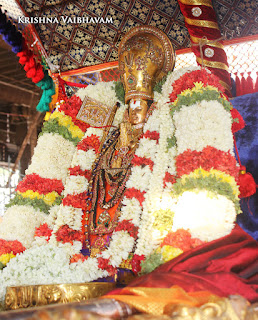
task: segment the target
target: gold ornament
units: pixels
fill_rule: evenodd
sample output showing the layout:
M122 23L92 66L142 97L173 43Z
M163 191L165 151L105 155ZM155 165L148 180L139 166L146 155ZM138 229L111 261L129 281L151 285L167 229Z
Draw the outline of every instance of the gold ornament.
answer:
M250 304L246 299L241 296L236 295L232 295L227 298L220 298L210 302L206 303L199 307L192 307L182 304L167 306L164 312L168 315L173 319L178 320L216 320L220 319L227 320L247 320L249 316L249 312Z
M62 284L46 285L38 285L24 286L8 287L5 299L5 310L13 310L21 308L25 308L53 304L75 302L83 301L102 296L103 295L115 287L115 283L106 283L102 282L96 283L91 283Z
M173 70L175 62L175 54L171 43L166 35L160 30L154 27L148 26L140 26L132 29L125 35L120 44L119 49L119 68L121 75L121 79L125 89L125 100L126 104L130 99L134 99L153 100L153 86L164 77L168 72Z

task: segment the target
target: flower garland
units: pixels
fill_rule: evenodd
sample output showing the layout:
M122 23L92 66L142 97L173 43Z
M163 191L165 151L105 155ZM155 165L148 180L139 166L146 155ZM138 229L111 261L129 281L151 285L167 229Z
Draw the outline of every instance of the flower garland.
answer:
M174 81L173 86L173 90L169 96L172 103L178 98L178 95L181 95L184 91L193 89L196 85L196 83L202 84L203 87L211 87L215 88L223 93L224 93L224 89L222 85L220 84L219 79L219 78L214 75L212 77L211 74L207 69L200 69L198 70L193 70L192 72L183 74L181 77Z
M154 223L148 225L148 231L153 229L152 236L157 238L157 241L165 236L166 241L148 251L137 251L133 259L134 271L143 273L150 272L159 265L174 258L187 250L204 242L213 240L230 233L234 225L236 214L240 212L237 183L238 169L236 161L233 155L233 140L231 132L232 118L230 112L232 108L230 104L220 91L221 87L216 79L206 70L199 69L192 72L174 76L170 75L170 81L174 78L172 94L169 94L170 99L173 103L170 114L172 118L175 129L172 135L168 138L167 151L174 155L175 161L167 170L163 179L165 190L170 190L168 197L165 201L167 206L149 215L149 221L154 219ZM181 247L174 235L180 234L183 243L192 243L188 248ZM163 86L163 94L168 96L168 83ZM171 241L167 241L167 237L171 237ZM162 208L162 200L159 205ZM175 158L175 150L177 154Z
M57 112L55 111L47 123L46 121L40 134L40 135L44 134L46 132L53 133L57 133L62 136L66 139L72 142L73 142L76 146L83 136L83 133L81 129L76 126L72 124L69 124L73 122L69 116L65 116L63 112Z
M92 167L99 151L100 142L103 135L103 129L89 128L86 132L81 142L77 145L77 149L73 157L70 170L70 175L69 175L66 183L64 192L65 196L56 221L54 228L54 234L63 226L66 225L70 228L76 230L81 230L81 222L84 216L84 212L83 210L86 206L87 191Z
M154 163L152 174L149 181L149 189L145 196L145 201L141 218L141 220L135 253L138 256L144 255L145 256L152 252L156 248L157 244L155 237L151 232L154 221L154 214L160 207L164 191L163 186L163 180L166 172L169 166L169 162L174 159L169 159L169 154L167 151L167 141L173 134L173 126L171 118L169 116L169 107L166 102L166 98L159 96L159 100L157 102L157 109L155 113L153 113L153 121L151 124L159 134L159 140L157 145L156 143L156 151L152 159ZM147 125L144 128L146 134L149 129ZM170 164L173 165L173 160ZM137 151L135 152L141 152L141 150Z
M152 163L150 159L149 160L144 157L140 157L135 154L133 162L132 173L127 183L124 201L126 205L122 206L121 213L117 227L113 233L111 242L109 248L98 258L100 268L106 267L108 271L119 266L122 260L127 258L134 245L134 240L137 236L137 225L139 222L139 216L135 215L133 217L130 209L131 220L129 215L130 203L138 206L138 214L140 215L141 211L140 207L143 201L145 191L150 173L152 168L147 167L141 168L145 162ZM80 174L85 171L87 172L87 177L89 177L89 171L97 157L98 149L102 131L99 129L89 128L82 142L77 147L77 156L74 158L72 163L77 172ZM87 185L80 189L76 186L71 193L71 188L67 192L67 187L69 187L69 180L73 177L69 176L65 191L67 194L63 201L63 209L69 205L70 219L67 214L67 219L73 220L76 216L86 218L83 214L83 210L85 207L85 198L87 189ZM62 210L56 223L55 228L61 227L64 223L64 217L65 217ZM149 144L149 149L141 147L141 139L138 147L139 152L148 150L148 154L153 147L153 143ZM79 207L81 211L80 214L74 212L74 206ZM139 184L139 175L145 179L141 179ZM125 242L127 245L127 250L125 250L124 246ZM123 216L123 208L126 208L125 213ZM145 142L146 138L141 137ZM121 251L119 255L119 247ZM81 192L77 193L79 189ZM78 201L80 198L82 202ZM135 230L133 233L131 229ZM96 154L94 158L94 153Z
M175 258L181 254L194 248L204 243L204 242L197 238L192 238L190 232L184 229L179 229L174 232L170 231L163 240L160 246L151 254L145 259L147 260L142 260L140 265L138 267L137 273L145 274L150 272L157 268L160 265Z
M183 192L191 190L201 190L203 189L207 191L211 191L217 194L223 195L233 202L235 206L237 214L241 212L239 202L239 190L236 182L234 177L217 170L211 169L207 171L201 168L199 168L188 174L183 175L173 186L173 191L175 196L181 195Z
M227 111L231 110L233 108L232 107L229 101L222 95L221 94L218 89L209 85L205 86L204 85L204 84L200 82L196 82L193 88L191 89L187 89L182 92L178 95L176 100L173 102L173 106L176 107L171 110L172 114L175 110L179 111L182 106L190 106L199 101L205 100L206 101L213 101L215 100L222 104Z
M230 233L234 227L236 216L236 209L233 201L222 195L202 189L197 191L193 189L182 193L178 198L176 204L172 230L175 231L182 228L188 229L192 236L204 241L213 241Z
M79 97L73 97L58 107L60 111L56 111L51 115L49 123L45 121L43 131L39 138L34 153L31 164L27 170L25 178L18 184L15 197L11 200L0 227L0 237L7 240L17 239L27 248L31 246L34 238L35 231L35 227L38 228L46 219L52 208L60 205L63 196L64 184L67 177L67 171L70 165L75 149L76 142L70 142L70 137L77 137L78 141L88 126L88 125L78 121L74 112L74 109L78 111L82 102ZM63 129L69 132L70 136L64 135L58 131L46 129L52 121L56 121L58 119L58 127ZM40 234L40 230L36 234L36 238Z
M207 146L200 152L193 150L188 149L182 153L178 155L175 159L177 170L177 176L180 177L184 175L189 174L197 168L201 168L207 171L211 170L212 168L223 172L232 176L237 182L239 174L239 168L236 161L235 157L229 152L222 151L210 146Z
M14 204L7 209L0 225L0 237L5 240L11 240L15 239L20 242L21 242L24 247L29 248L33 242L34 238L35 227L38 227L45 220L46 214L40 210L24 202L25 203L19 204Z
M127 191L124 196L122 210L117 227L113 234L109 248L96 258L89 258L83 262L73 263L74 267L74 271L83 266L84 270L92 270L90 278L84 273L84 281L90 281L102 276L106 276L108 272L113 273L115 268L119 266L123 259L128 259L128 254L132 251L137 235L137 229L140 222L141 208L141 204L144 205L142 199L148 190L148 182L144 185L136 183L132 189L127 186ZM74 210L80 209L65 205L66 201L71 203L74 199L78 206L83 208L83 204L79 204L79 197L83 194L67 194L56 216L52 235L48 245L41 247L42 251L47 250L48 246L57 245L60 247L61 243L57 243L56 234L60 228L66 224L73 230L75 226L68 223L74 223L75 217L82 218L83 211L79 212ZM88 172L96 158L95 149L91 148L83 148L84 150L78 148L72 161L71 173L78 172L81 176L82 172ZM152 134L154 138L153 143L148 134L140 139L137 157L132 170L138 172L142 165L139 161L139 157L144 158L144 155L150 155L151 160L154 161L158 158L153 151L158 151L157 139L159 132ZM154 131L150 128L159 128L160 124L157 120L155 114L149 118L143 133ZM73 241L73 246L68 247L66 246L61 249L68 249L71 256L79 253L81 247L77 241ZM86 133L84 139L93 135L100 136L102 131L99 129L89 128ZM151 169L147 165L148 170L142 167L142 177L146 178L146 175L151 175ZM32 248L24 253L29 262ZM64 215L61 214L66 206L69 213ZM156 184L154 178L152 184ZM130 178L127 183L130 185ZM67 182L70 180L68 176ZM133 207L135 210L131 210Z
M233 228L237 213L241 212L239 205L237 181L238 175L238 167L233 154L233 138L231 130L232 118L230 111L232 107L223 94L216 78L203 69L182 76L174 84L174 90L170 97L173 102L171 106L171 113L175 127L175 136L178 155L176 157L177 180L172 185L173 196L178 198L173 210L174 214L172 231L176 231L181 228L188 229L192 237L196 237L203 241L210 241L230 233Z
M102 129L88 128L83 138L77 147L70 166L64 192L65 197L60 207L53 206L50 210L49 223L38 231L44 241L39 243L41 250L37 246L25 251L22 255L11 260L0 277L7 286L10 282L10 274L22 284L40 284L40 274L45 274L47 283L63 282L84 282L114 274L122 261L128 259L130 253L135 249L132 264L137 273L141 262L147 260L154 252L157 259L164 262L182 253L182 249L170 232L175 232L182 241L189 244L188 249L205 241L210 241L228 233L232 230L238 205L237 200L238 191L232 175L236 170L231 168L233 147L231 132L232 119L230 114L218 100L200 101L175 111L171 117L168 103L173 83L183 75L184 70L169 76L162 88L162 93L155 93L156 108L144 127L144 131L132 162L132 172L127 182L117 227L114 231L108 248L94 258L84 258L80 255L81 245L80 235L84 233L82 222L86 216L85 208L89 182L93 165L98 159L99 144L103 133ZM96 99L107 99L113 105L115 94L110 84L100 84L93 92L90 86L85 89L88 95ZM220 165L218 160L213 170L205 160L210 152L224 157ZM14 270L32 266L33 277L18 276ZM54 263L59 264L55 260L59 255L66 259L58 273L52 269ZM186 161L187 157L191 163L184 173L180 167L180 161ZM173 238L174 241L161 244L160 236ZM161 219L164 223L164 228L156 223ZM121 113L114 121L121 122ZM199 188L196 188L195 180L200 181ZM49 249L54 255L53 259L48 255ZM40 265L45 256L48 262ZM177 165L179 169L179 180L177 175ZM201 164L205 169L198 169ZM190 75L190 69L185 71ZM78 94L83 99L82 92ZM206 188L201 188L203 182ZM197 130L203 132L198 135ZM168 143L174 141L173 145Z
M12 241L5 241L7 240L0 239L0 264L2 264L2 267L1 269L1 265L0 268L1 270L2 268L6 266L7 263L19 253L22 253L25 249L25 248L20 242L16 240Z
M180 154L188 149L192 150L201 151L207 146L211 146L225 152L230 151L233 155L233 137L231 131L232 118L230 112L225 110L223 106L217 101L208 101L204 100L189 106L183 106L180 110L173 113L173 120L176 128L175 133L177 148L177 152Z

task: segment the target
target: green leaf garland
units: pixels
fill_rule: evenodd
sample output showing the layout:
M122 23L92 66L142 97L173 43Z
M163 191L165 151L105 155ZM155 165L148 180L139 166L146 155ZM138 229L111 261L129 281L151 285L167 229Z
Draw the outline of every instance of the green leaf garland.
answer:
M52 119L48 120L50 121L45 122L42 130L39 136L43 135L45 133L56 133L60 135L67 140L71 141L75 146L80 142L80 138L76 137L73 137L71 133L65 126L61 126L56 118Z
M214 89L214 90L205 87L200 90L199 92L192 91L186 94L181 94L177 96L177 102L172 104L171 107L171 115L172 117L175 111L179 111L182 107L183 106L191 106L197 103L197 102L206 101L213 101L213 100L217 101L222 104L226 111L230 112L231 108L231 103L228 101L223 99L218 91Z
M233 189L229 183L220 180L216 177L211 175L212 176L206 177L202 176L193 178L194 177L187 177L186 176L184 184L181 179L177 180L177 181L173 186L173 191L175 196L180 196L183 192L188 191L193 191L204 190L209 191L214 193L215 192L218 194L226 197L233 202L237 213L241 213L242 212L240 206L238 197L234 195L233 190Z
M39 199L35 198L34 199L26 198L19 194L16 194L14 198L12 199L8 205L6 205L6 208L8 208L15 205L24 205L24 206L28 205L33 207L34 209L39 210L47 214L49 214L49 211L52 206L56 205L60 205L62 201L62 197L60 196L57 197L51 207L50 205L49 205L45 203L43 199Z

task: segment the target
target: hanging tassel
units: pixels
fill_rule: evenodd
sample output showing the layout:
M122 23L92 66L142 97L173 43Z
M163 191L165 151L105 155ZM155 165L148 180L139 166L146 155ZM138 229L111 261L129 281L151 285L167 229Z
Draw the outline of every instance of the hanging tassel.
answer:
M239 178L238 182L240 194L239 196L240 198L244 198L249 197L256 193L256 190L257 186L255 181L252 175L251 174L246 172L246 167L244 166L242 166L239 155L236 143L235 135L233 133L234 143L235 149L238 160L240 167L239 174Z
M244 73L240 73L241 77L240 83L241 89L241 95L244 95L245 93L246 86L245 82L246 82L244 75Z
M239 179L239 189L240 193L239 197L242 198L243 198L249 197L256 193L256 190L257 186L255 181L253 177L250 173L246 172L246 167L244 166L240 166Z
M254 92L258 92L258 72L256 72L256 81L254 89Z
M232 97L236 97L236 85L235 81L232 77L231 75L231 87Z
M241 83L237 73L235 73L236 79L235 78L236 92L236 96L239 96L243 95L241 93Z
M232 129L231 127L232 133L234 133L244 128L245 126L245 122L243 118L240 114L237 109L233 108L234 109L230 110L232 118L233 118Z
M251 77L251 72L248 72L248 75L246 79L246 94L249 94L254 92L253 89L253 79Z

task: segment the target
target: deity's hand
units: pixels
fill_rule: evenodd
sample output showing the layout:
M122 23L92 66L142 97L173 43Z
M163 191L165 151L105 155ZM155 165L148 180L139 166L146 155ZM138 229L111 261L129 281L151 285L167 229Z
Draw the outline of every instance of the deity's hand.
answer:
M131 123L127 122L123 123L121 123L120 128L119 146L119 148L126 147L128 147L132 139L132 127Z

